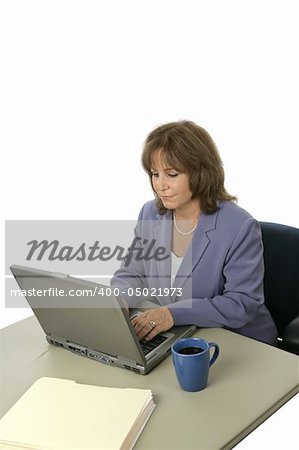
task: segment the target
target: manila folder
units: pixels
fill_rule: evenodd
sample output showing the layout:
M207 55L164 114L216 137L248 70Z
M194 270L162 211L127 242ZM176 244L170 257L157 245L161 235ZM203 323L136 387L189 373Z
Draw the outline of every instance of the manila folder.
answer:
M70 380L44 377L37 380L2 418L0 422L0 449L69 450L118 449L128 449L132 448L155 407L151 391L144 389L112 388L80 384Z

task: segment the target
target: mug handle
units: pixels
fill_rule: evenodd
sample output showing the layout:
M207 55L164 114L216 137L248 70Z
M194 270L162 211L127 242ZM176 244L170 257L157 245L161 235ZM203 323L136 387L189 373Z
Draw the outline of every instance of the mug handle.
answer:
M209 350L213 347L215 348L213 356L210 361L210 367L212 366L218 357L220 349L219 348L218 344L214 343L215 342L210 342L209 345Z

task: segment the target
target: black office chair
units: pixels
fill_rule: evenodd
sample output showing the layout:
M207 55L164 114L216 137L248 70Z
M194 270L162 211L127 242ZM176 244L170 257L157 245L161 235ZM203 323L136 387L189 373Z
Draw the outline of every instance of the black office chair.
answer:
M279 334L278 341L278 345L282 349L299 355L299 229L293 227L272 223L260 222L261 226L264 248L264 259L265 269L264 284L265 304L270 312L276 325Z

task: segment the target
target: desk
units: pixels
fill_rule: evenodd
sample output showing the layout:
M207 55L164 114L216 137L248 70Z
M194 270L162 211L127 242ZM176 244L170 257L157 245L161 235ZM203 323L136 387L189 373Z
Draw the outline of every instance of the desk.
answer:
M178 387L170 356L145 377L122 369L114 368L49 345L35 317L31 317L22 321L0 330L0 353L1 357L0 380L0 415L1 417L35 380L43 376L73 379L82 383L116 387L148 388L152 390L157 407L134 448L143 450L190 449L203 450L230 449L294 395L298 392L298 357L280 350L222 329L200 329L194 335L220 344L220 356L210 371L209 384L205 390L195 393L185 392Z

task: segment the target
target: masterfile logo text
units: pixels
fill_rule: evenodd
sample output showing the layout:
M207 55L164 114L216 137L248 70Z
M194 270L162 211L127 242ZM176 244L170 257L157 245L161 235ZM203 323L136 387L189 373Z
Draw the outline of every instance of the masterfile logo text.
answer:
M168 298L182 295L182 289L171 287L171 223L166 231L165 225L157 221L99 220L9 220L6 223L6 251L5 255L6 299L6 307L29 307L25 298L46 296L53 307L56 300L61 302L62 299L74 297L78 299L92 297L97 299L102 296L124 296L124 286L126 297L155 297L159 304ZM35 281L31 280L27 287L19 287L10 270L11 265L23 266L60 275L69 275L98 284L101 288L79 289L53 289L53 280L46 274L37 276ZM111 280L120 270L121 286L111 286ZM184 271L179 275L183 277L186 269L186 277L190 275L187 260L192 261L191 253L185 259ZM37 278L43 278L42 282Z
M74 260L81 261L108 261L115 258L119 261L124 261L124 266L127 267L134 257L137 261L154 259L160 261L170 258L165 247L156 245L156 239L150 240L139 237L135 237L132 243L128 249L118 245L114 248L105 245L101 247L99 241L95 241L91 246L86 243L82 243L78 248L68 245L61 245L57 239L50 242L47 240L38 241L34 239L26 244L31 247L26 258L27 261L36 260L40 261L47 258L51 261L59 260L60 261L70 261Z

